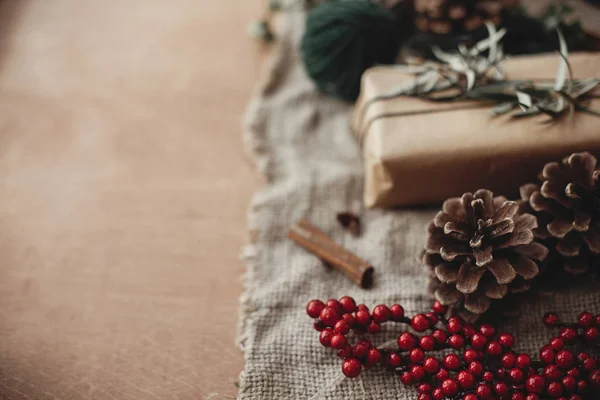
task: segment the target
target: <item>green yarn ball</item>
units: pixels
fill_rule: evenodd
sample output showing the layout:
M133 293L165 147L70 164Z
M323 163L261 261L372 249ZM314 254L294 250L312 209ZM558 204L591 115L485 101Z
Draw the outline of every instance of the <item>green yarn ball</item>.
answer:
M361 76L366 69L377 64L392 64L397 56L399 45L396 25L392 15L387 9L366 1L349 0L345 1L326 2L310 11L306 21L306 27L301 46L302 55L307 73L321 90L348 101L354 101L359 96Z

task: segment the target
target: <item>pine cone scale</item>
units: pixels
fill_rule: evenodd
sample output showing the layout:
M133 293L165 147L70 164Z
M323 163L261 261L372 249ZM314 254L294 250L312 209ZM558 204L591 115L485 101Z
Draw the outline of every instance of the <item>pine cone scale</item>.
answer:
M479 282L486 270L480 267L474 266L468 263L461 264L458 274L456 287L460 292L465 293L472 293L476 291L478 287Z
M497 211L493 217L494 224L502 220L509 219L513 219L518 211L518 203L511 201L506 201L502 207Z
M596 254L600 254L600 230L597 228L592 228L582 235L583 239L591 252Z
M516 273L526 279L532 279L539 274L539 268L536 262L530 259L519 254L517 254L510 258L510 264L514 269Z
M516 276L516 272L512 265L505 259L497 259L492 262L486 266L489 271L493 274L499 284L507 284L513 281Z

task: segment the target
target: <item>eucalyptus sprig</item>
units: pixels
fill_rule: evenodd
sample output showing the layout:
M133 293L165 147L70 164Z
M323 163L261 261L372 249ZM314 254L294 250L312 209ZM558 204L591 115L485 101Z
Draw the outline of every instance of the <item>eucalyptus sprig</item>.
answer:
M495 116L512 112L513 118L545 114L554 119L571 114L575 111L581 111L600 116L600 112L589 109L589 100L594 97L593 92L600 83L600 77L584 79L573 79L573 73L568 58L568 48L561 31L557 29L560 47L559 52L561 59L554 82L543 82L532 80L506 80L502 68L502 62L505 58L502 47L501 40L506 33L504 29L498 30L491 24L487 22L488 37L469 48L464 45L459 45L456 52L445 52L438 48L431 49L439 62L416 65L400 65L393 67L398 70L415 75L414 80L403 84L377 97L377 99L386 99L402 96L410 96L444 102L466 100L489 102L495 105L490 114Z

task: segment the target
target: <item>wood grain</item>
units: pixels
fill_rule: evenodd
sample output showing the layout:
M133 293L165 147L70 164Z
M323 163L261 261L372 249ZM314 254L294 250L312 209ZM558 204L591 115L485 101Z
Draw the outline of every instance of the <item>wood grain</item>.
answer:
M246 238L246 212L252 192L260 181L244 155L240 132L241 118L260 68L261 50L246 34L246 25L262 12L262 1L132 0L59 0L11 1L0 2L0 251L0 399L216 399L236 397L235 383L244 363L234 341L243 264L238 258Z

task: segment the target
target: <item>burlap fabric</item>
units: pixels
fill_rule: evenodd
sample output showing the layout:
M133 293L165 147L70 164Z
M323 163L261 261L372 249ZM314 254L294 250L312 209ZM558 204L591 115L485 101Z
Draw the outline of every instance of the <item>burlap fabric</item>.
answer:
M361 210L362 170L358 144L351 134L348 125L350 106L317 93L304 72L297 50L303 26L303 14L287 16L285 34L269 65L266 78L259 86L248 112L246 140L268 182L255 197L250 212L251 245L246 249L247 269L247 291L242 299L240 322L240 343L245 353L246 365L241 377L239 399L415 399L414 389L407 389L389 372L375 369L366 373L359 379L345 379L341 373L341 362L332 350L323 348L305 312L305 304L312 298L328 299L348 295L368 305L401 303L409 313L425 310L432 301L427 294L424 272L417 258L424 243L426 222L435 215L435 210ZM374 288L361 290L337 272L328 270L313 256L286 239L287 228L300 217L306 217L347 247L372 263L376 269ZM505 327L518 335L518 348L527 352L539 348L550 335L540 323L543 312L552 309L562 314L575 316L581 309L600 312L598 291L574 294L546 294L533 304L524 306L518 325ZM353 238L337 225L335 213L347 209L359 210L365 230L361 238ZM387 327L387 332L376 339L382 342L396 337L400 329Z

